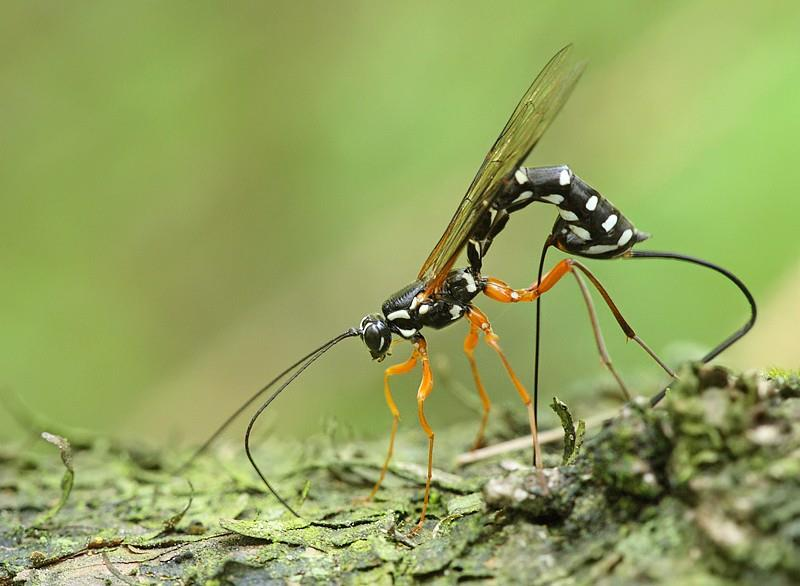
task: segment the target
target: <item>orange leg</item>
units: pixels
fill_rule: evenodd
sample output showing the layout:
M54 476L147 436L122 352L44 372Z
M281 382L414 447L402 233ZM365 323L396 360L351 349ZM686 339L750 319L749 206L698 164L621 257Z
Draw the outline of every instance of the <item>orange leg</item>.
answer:
M526 289L514 289L501 280L493 278L488 278L484 293L494 300L506 303L527 302L533 301L553 287L562 277L571 272L577 276L576 269L584 273L601 295L628 339L634 340L641 347L673 378L677 378L676 373L665 364L655 353L635 332L622 315L608 293L593 273L583 264L573 259L563 259L554 268L543 276L541 282ZM587 303L591 320L594 312L590 299ZM606 363L607 357L601 348L601 359ZM581 290L585 300L589 299L585 294L582 286ZM622 384L623 393L627 396L627 390ZM612 374L618 377L612 367ZM597 329L594 334L597 340ZM598 348L602 343L598 341ZM579 281L579 287L583 284Z
M542 461L535 416L531 398L530 396L512 369L510 364L499 346L499 338L493 331L490 323L486 315L475 306L470 306L467 310L466 314L473 328L484 332L486 342L499 356L510 378L527 409L531 432L534 456L534 465L538 468L542 468Z
M487 284L484 290L484 294L493 299L505 303L528 302L534 301L542 294L548 291L565 275L574 270L573 267L576 263L573 259L564 259L558 263L555 267L543 276L541 283L535 284L527 289L514 289L504 282L498 279L492 278L487 278Z
M415 351L422 360L423 377L417 392L418 415L420 424L429 440L428 453L427 476L422 510L420 519L412 533L418 532L423 526L426 515L429 500L432 474L432 463L434 440L434 433L427 420L424 413L424 402L431 392L433 388L433 380L429 362L426 341L421 336L415 343Z
M406 362L392 366L386 369L384 375L384 389L385 399L393 417L392 426L387 454L378 479L367 498L367 500L372 499L377 492L384 479L393 454L394 443L399 421L400 414L392 396L389 384L389 377L394 375L406 373L413 369L417 362L420 355L419 351L415 348L412 353L412 355Z
M491 402L487 394L481 381L474 356L474 351L478 343L480 327L473 323L471 323L470 331L467 336L464 343L464 349L471 367L472 372L476 387L482 404L483 410L482 418L479 429L472 448L474 450L480 448L483 443L484 434L488 419L491 407Z

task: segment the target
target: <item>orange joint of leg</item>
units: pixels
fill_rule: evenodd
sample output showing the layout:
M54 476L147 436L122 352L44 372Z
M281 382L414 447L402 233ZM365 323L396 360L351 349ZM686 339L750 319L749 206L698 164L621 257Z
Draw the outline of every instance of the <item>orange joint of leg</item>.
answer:
M574 260L570 259L564 259L557 264L553 269L544 275L540 283L535 283L526 289L514 289L501 280L494 278L487 278L487 282L483 293L494 300L505 303L529 302L533 301L549 290L565 275L573 271Z
M484 294L494 300L505 303L528 302L535 300L539 295L536 290L517 290L512 288L501 280L489 277L487 283L484 289Z
M568 273L573 271L574 261L571 259L563 259L552 269L543 276L541 282L532 285L528 290L533 292L535 291L537 297L551 289L556 283Z

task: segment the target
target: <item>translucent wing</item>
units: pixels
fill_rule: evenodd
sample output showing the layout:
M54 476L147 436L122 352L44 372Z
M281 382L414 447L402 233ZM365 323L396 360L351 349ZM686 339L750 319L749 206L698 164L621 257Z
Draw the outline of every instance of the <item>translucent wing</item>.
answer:
M530 153L568 98L583 70L584 63L575 64L570 58L572 46L568 45L562 49L552 58L538 75L517 106L503 130L488 153L444 233L421 268L418 278L427 283L426 292L439 288L458 256L464 248L471 233L484 212Z

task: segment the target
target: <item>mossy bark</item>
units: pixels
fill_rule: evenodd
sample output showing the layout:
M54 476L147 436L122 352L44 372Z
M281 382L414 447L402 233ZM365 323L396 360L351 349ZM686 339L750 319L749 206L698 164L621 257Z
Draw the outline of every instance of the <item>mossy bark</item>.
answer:
M47 515L59 501L64 467L56 452L7 447L0 452L0 584L26 582L32 584L238 584L328 582L378 584L420 582L451 583L464 580L535 584L687 583L691 584L800 583L800 381L795 377L735 376L720 368L687 369L659 409L631 404L585 441L581 453L562 466L560 449L548 454L544 482L525 465L531 455L524 451L449 472L435 471L428 522L418 535L408 535L419 514L424 454L400 453L383 488L372 503L357 502L377 476L384 446L332 441L328 435L298 446L273 442L255 456L280 478L280 487L304 518L294 518L265 494L237 448L224 446L202 460L182 479L171 475L185 452L154 452L92 440L73 450L74 488L60 511ZM437 464L448 462L469 442L468 429L437 434Z

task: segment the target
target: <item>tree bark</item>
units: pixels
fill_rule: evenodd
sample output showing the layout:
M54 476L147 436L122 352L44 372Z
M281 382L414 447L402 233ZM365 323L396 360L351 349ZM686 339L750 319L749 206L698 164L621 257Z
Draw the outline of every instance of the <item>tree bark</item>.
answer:
M66 457L62 443L33 450L33 444L0 450L0 584L258 584L268 582L382 584L419 582L452 583L466 580L534 584L690 583L695 584L800 583L800 382L796 375L734 375L718 366L687 369L659 408L631 402L597 431L589 430L582 448L573 429L571 439L579 454L555 447L546 454L545 486L529 467L530 450L510 453L458 469L443 470L470 441L473 430L462 427L437 433L436 458L429 517L421 533L410 535L421 506L425 453L408 447L423 443L418 434L399 437L395 462L374 502L358 502L378 476L385 445L340 440L328 433L300 445L267 441L255 456L302 518L295 518L265 493L237 446L224 445L202 458L182 477L171 475L188 452L115 445L100 439L81 440ZM66 462L74 468L74 487L67 481Z

